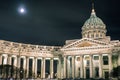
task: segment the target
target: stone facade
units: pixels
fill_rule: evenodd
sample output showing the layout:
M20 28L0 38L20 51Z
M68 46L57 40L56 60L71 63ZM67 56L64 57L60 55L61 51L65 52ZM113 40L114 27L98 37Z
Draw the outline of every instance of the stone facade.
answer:
M102 20L96 16L94 9L93 9L90 17L85 23L82 28L82 38L80 39L71 40L67 40L65 45L63 46L45 46L39 45L25 44L21 43L13 42L2 40L0 40L0 65L12 65L16 70L16 72L11 72L12 70L12 68L8 69L8 74L4 73L4 69L3 71L4 66L0 68L0 76L5 77L10 76L17 77L21 77L18 75L23 75L21 76L25 78L28 77L33 77L38 78L36 77L43 78L108 78L110 77L114 67L116 67L120 66L120 41L118 40L112 40L111 41L110 36L106 36L106 31L107 33L106 27ZM46 75L46 69L49 68L49 72L47 77ZM46 63L47 59L49 62L49 66L47 67ZM54 61L58 61L56 65ZM54 71L55 66L56 68L56 72ZM32 71L31 75L30 76L30 71ZM38 66L38 62L40 61L40 63ZM38 68L40 71L38 74ZM30 69L30 64L32 65ZM40 70L39 68L37 67L40 67ZM31 59L31 63L30 61Z

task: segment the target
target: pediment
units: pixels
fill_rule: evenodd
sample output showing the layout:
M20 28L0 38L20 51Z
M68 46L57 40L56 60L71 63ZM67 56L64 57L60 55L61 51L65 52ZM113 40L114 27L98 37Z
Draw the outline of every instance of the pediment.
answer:
M89 47L95 45L87 41L83 41L85 42L81 42L80 44L74 46L77 47Z
M63 48L76 48L87 47L98 46L102 46L107 45L107 43L100 41L87 38L83 38L83 39L78 40L70 44L64 46Z

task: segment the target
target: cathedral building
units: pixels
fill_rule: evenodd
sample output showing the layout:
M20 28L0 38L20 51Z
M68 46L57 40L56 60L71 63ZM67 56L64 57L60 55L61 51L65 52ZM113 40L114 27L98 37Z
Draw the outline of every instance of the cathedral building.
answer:
M82 27L82 37L81 39L67 40L66 41L64 46L50 46L36 45L20 43L7 41L5 40L0 40L0 76L2 77L13 76L11 77L26 78L30 77L39 78L61 78L59 79L68 78L107 78L111 77L111 74L113 70L113 68L120 66L120 41L118 40L111 40L111 36L106 36L107 29L106 31L106 26L102 20L98 17L97 17L94 9L93 8L89 19L87 19ZM11 66L9 68L5 67L7 66Z

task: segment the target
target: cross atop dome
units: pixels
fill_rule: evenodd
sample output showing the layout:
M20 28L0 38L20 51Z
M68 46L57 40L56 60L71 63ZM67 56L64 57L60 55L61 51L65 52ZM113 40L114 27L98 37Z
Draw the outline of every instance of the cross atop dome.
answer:
M95 15L94 3L94 0L92 0L92 10L91 15Z

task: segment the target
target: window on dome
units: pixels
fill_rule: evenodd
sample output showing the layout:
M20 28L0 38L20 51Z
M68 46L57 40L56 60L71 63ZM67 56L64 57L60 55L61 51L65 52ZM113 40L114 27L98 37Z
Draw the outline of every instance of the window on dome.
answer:
M92 39L94 36L92 33L91 35Z
M89 38L89 35L87 35L87 38Z
M96 34L96 37L98 37L98 34Z

